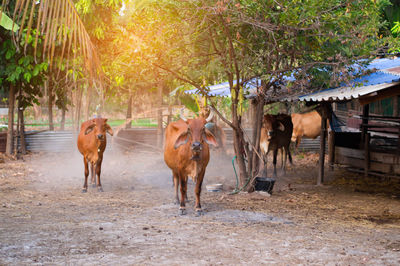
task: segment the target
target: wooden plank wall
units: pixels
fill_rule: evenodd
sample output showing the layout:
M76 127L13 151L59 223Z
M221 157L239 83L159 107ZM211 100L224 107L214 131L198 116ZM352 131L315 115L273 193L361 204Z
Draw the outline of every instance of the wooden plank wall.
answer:
M387 174L396 175L400 175L400 156L393 154L374 152L370 152L370 171L373 171ZM342 147L335 147L335 163L363 169L365 165L364 157L365 159L364 150L354 149Z

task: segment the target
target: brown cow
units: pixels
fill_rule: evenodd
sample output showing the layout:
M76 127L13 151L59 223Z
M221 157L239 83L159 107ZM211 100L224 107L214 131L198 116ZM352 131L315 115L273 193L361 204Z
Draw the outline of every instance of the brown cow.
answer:
M181 113L181 120L171 123L167 126L165 136L164 159L168 167L172 170L175 192L176 202L180 204L179 212L181 215L185 214L185 200L187 192L187 184L189 175L195 183L195 190L196 202L195 200L196 215L200 215L201 211L200 196L202 183L207 165L209 161L209 144L218 146L215 138L209 130L205 128L205 124L210 120L210 116L206 119L200 117L196 119L186 119ZM181 199L179 201L178 190L180 184Z
M296 147L298 147L301 141L302 137L310 138L314 139L320 136L321 128L321 115L316 111L312 111L307 113L302 114L296 113L291 114L292 121L293 125L293 132L291 140L296 143Z
M82 192L87 192L88 184L88 177L89 173L88 164L89 162L91 166L91 183L96 187L95 172L97 176L97 187L99 192L103 191L100 180L101 168L103 157L103 153L106 148L106 131L112 136L113 132L110 126L106 123L108 119L102 118L94 118L94 119L86 121L82 123L80 132L78 136L77 146L81 154L83 155L85 171L84 173L85 179Z
M293 125L291 121L291 117L285 114L272 115L266 114L264 116L260 139L260 147L263 154L264 160L264 171L263 175L266 176L267 162L267 156L269 151L273 150L273 161L274 169L273 176L276 177L276 165L278 149L282 149L282 152L284 152L284 161L282 164L282 168L285 174L286 172L286 160L288 155L290 163L292 163L292 159L289 147L291 139L293 129Z

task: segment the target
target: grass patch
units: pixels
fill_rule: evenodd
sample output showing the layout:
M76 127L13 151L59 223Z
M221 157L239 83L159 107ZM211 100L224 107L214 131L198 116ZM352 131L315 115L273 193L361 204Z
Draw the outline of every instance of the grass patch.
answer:
M152 122L151 119L145 118L143 119L138 119L131 122L132 127L157 127L157 123ZM111 127L116 127L121 125L125 123L125 120L109 120L108 123Z

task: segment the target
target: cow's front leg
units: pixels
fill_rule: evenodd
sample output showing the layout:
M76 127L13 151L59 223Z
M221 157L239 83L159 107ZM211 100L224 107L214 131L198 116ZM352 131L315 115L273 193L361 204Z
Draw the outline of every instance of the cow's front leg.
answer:
M198 175L196 184L195 189L195 195L196 199L195 206L196 216L200 216L202 214L202 210L200 200L200 196L202 187L203 177L204 179L205 170L204 170Z
M179 178L177 174L175 173L173 173L173 182L175 194L175 204L177 204L177 206L180 202L178 193L179 185Z
M185 176L180 176L179 181L180 179L180 188L181 196L179 212L180 215L184 215L186 214L185 203L185 199L187 188L187 178L183 177Z
M274 169L273 173L273 177L276 178L277 176L276 168L277 158L278 149L275 149L273 152L273 165Z
M102 158L99 158L96 164L96 168L97 182L97 188L99 192L103 192L103 191L100 179L101 170Z
M91 162L90 163L91 180L91 185L94 189L96 187L95 174L95 163Z
M87 192L88 184L88 177L89 173L88 162L86 158L84 156L84 165L85 169L84 172L85 180L84 178L84 183L82 191L83 193Z
M282 156L284 156L282 160L282 164L281 168L283 172L284 175L286 175L286 168L287 158L288 152L286 147L282 147L281 152L282 152Z

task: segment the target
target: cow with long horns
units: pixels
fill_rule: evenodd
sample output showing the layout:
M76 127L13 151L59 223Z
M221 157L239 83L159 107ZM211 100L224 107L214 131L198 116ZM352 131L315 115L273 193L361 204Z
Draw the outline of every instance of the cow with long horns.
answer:
M201 215L202 210L200 200L201 189L206 168L209 161L209 145L219 146L214 136L204 125L212 119L212 113L208 118L186 119L181 112L181 119L176 122L172 122L167 126L165 136L164 155L164 159L168 167L172 170L176 202L180 203L179 214L185 214L185 202L187 191L187 185L188 177L191 177L195 184L195 195L196 199L195 203L196 215ZM178 194L179 185L181 194L180 201Z

